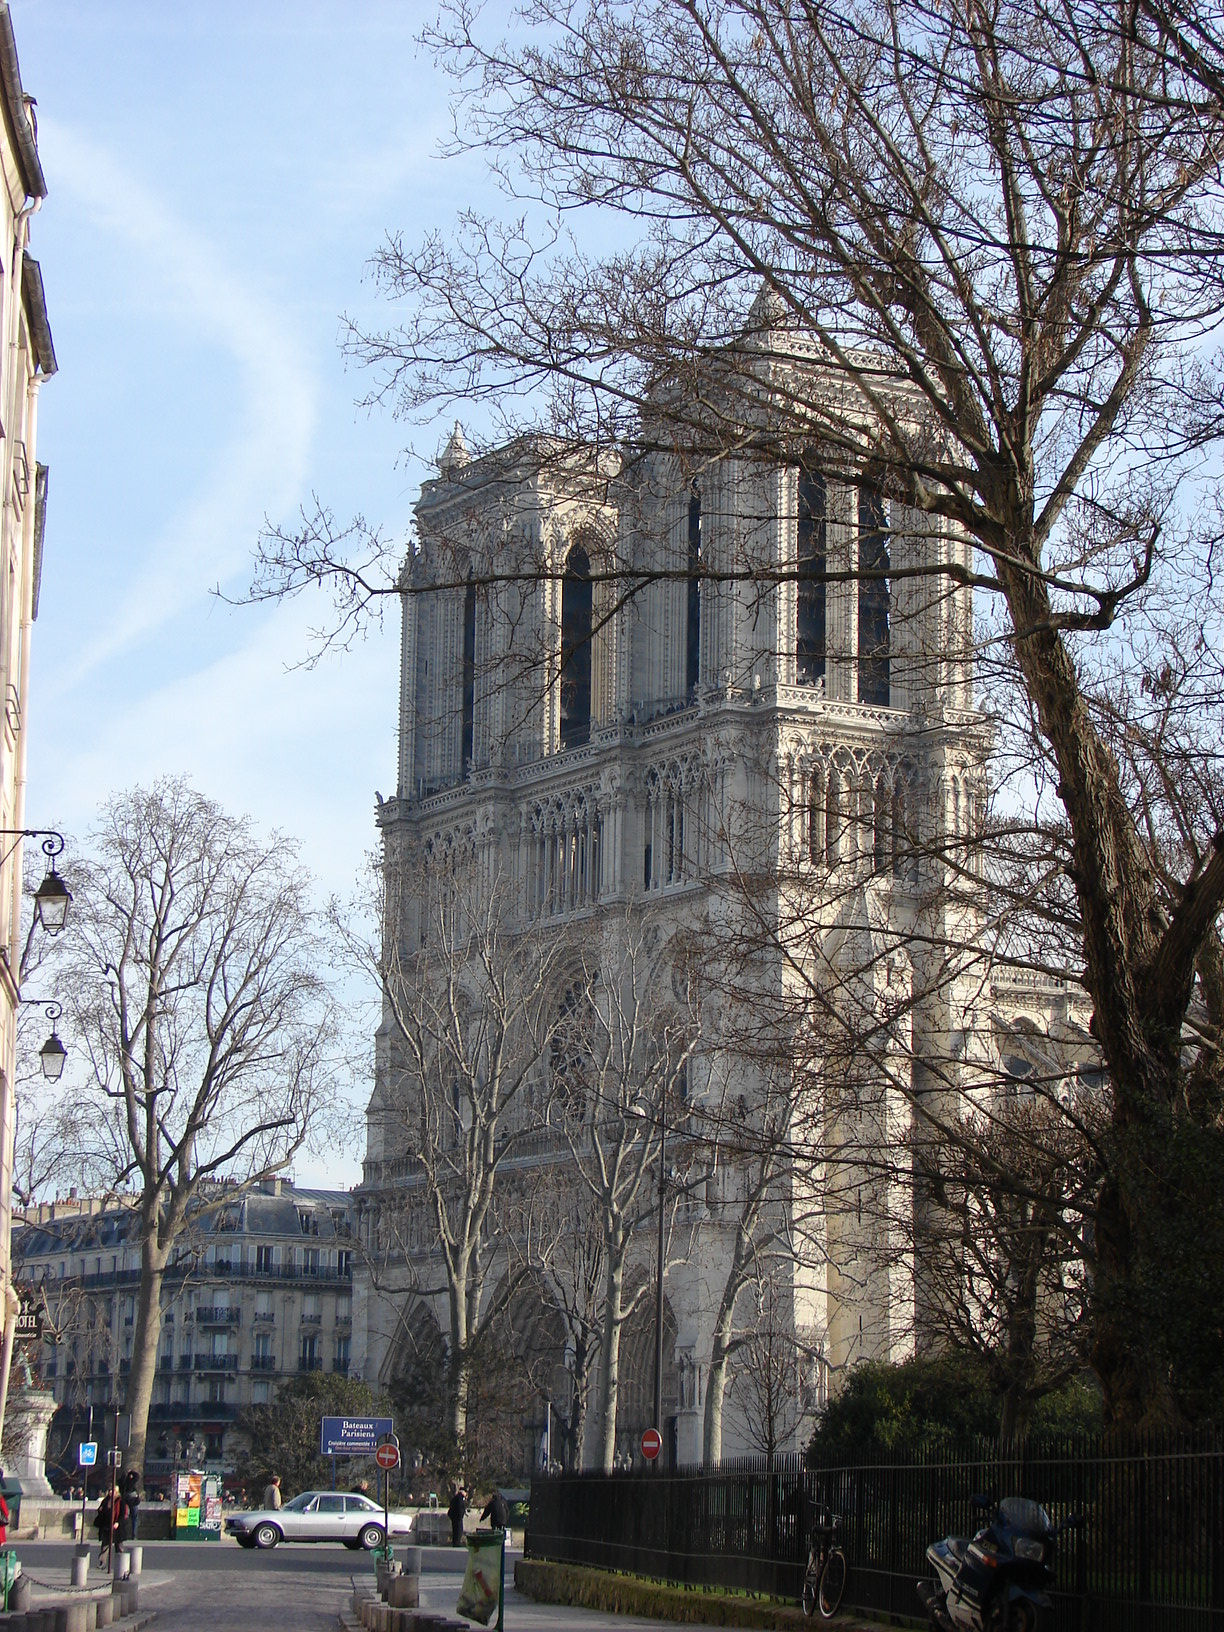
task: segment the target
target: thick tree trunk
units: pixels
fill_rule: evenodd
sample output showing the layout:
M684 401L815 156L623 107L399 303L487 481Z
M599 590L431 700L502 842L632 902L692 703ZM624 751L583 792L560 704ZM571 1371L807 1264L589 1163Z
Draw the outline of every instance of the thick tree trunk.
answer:
M708 1469L721 1462L724 1401L728 1358L731 1346L735 1303L745 1283L758 1244L753 1238L767 1176L763 1171L760 1180L751 1192L738 1220L735 1246L722 1293L712 1335L711 1356L706 1387L703 1433L703 1462Z
M566 1429L566 1471L579 1471L584 1465L586 1428L592 1380L592 1345L584 1339L575 1343L573 1364L571 1370L571 1398Z
M716 1337L707 1378L703 1433L703 1465L708 1469L716 1467L722 1458L723 1413L726 1383L727 1353L725 1344L719 1344Z
M125 1466L143 1471L161 1325L161 1292L169 1249L157 1243L155 1223L146 1233L141 1243L141 1276L133 1335L131 1364L124 1404L130 1420L130 1439Z
M470 1351L469 1301L466 1277L456 1276L449 1287L451 1395L449 1413L449 1426L452 1439L462 1465L464 1440L466 1436L471 1358Z
M619 1369L620 1343L623 1320L623 1245L609 1246L605 1279L604 1315L601 1336L601 1420L599 1466L606 1474L613 1470L616 1448L616 1435L619 1389Z
M1004 1445L1013 1444L1021 1438L1027 1425L1033 1394L1033 1364L1037 1327L1037 1291L1036 1276L1027 1277L1008 1313L1007 1330L1007 1348L1003 1363L1003 1383L1000 1414L1000 1439Z
M1116 760L1094 726L1070 650L1054 627L1047 587L1034 574L1002 561L998 565L1015 631L1016 659L1059 771L1059 795L1071 826L1076 861L1073 880L1080 908L1085 958L1084 978L1094 1003L1092 1027L1109 1069L1114 1099L1113 1123L1106 1153L1107 1171L1094 1220L1093 1304L1093 1364L1104 1390L1107 1421L1130 1424L1173 1419L1177 1414L1156 1332L1142 1334L1139 1244L1151 1236L1152 1207L1162 1205L1145 1176L1151 1141L1180 1098L1182 1027L1193 984L1196 958L1224 896L1224 860L1218 851L1175 904L1162 905L1153 868L1123 794ZM1030 554L1030 539L1020 526L1014 552L1021 560ZM1179 1210L1188 1198L1171 1196L1168 1203Z

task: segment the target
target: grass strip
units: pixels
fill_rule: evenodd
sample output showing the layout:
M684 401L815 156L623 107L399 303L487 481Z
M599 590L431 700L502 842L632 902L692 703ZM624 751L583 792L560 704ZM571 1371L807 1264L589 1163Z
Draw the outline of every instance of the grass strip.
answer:
M793 1629L832 1624L845 1629L878 1626L851 1614L838 1616L834 1623L808 1620L799 1607L702 1588L686 1588L641 1577L548 1560L520 1559L515 1563L514 1578L517 1589L533 1600L687 1624L750 1629Z

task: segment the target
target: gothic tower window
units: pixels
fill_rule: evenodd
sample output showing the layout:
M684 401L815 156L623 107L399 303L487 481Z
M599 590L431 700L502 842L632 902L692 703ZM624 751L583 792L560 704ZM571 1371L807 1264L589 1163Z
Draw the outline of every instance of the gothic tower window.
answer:
M476 614L476 594L474 580L469 575L464 598L462 660L461 777L466 779L473 760L474 734L475 662Z
M835 865L840 858L842 834L842 786L840 770L835 766L830 766L826 786L825 819L825 860L830 865Z
M686 658L685 691L687 697L692 697L700 681L700 644L701 598L700 573L702 549L701 514L701 494L695 481L691 488L688 511L686 599Z
M823 858L825 845L825 782L821 771L818 766L812 772L809 789L808 822L808 857L812 863L818 862Z
M796 620L796 679L799 684L816 684L825 678L826 658L826 491L823 477L806 465L800 465L798 477Z
M885 772L881 771L874 780L872 813L873 833L872 863L874 872L881 873L887 871L890 865L892 849L892 800Z
M560 736L562 749L586 743L590 736L592 707L592 634L593 588L589 557L581 545L575 544L569 553L562 582L560 696Z
M872 487L860 486L858 501L859 541L858 620L858 699L860 703L888 707L890 698L890 674L889 587L887 575L890 567L888 527L883 497Z

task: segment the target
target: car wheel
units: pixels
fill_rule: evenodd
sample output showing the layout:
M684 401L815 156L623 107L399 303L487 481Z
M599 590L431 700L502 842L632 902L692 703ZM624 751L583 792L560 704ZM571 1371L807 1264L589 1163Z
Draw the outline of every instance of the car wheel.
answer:
M362 1546L361 1541L356 1539L349 1539L344 1541L345 1547L350 1550L360 1550Z
M382 1546L384 1538L382 1527L376 1524L367 1524L360 1533L358 1544L361 1548L367 1551L372 1551Z
M282 1534L276 1525L271 1523L262 1523L255 1529L253 1538L254 1546L261 1549L272 1549L282 1540Z
M235 1539L240 1547L249 1550L255 1548L255 1540L251 1536L243 1535L238 1535Z

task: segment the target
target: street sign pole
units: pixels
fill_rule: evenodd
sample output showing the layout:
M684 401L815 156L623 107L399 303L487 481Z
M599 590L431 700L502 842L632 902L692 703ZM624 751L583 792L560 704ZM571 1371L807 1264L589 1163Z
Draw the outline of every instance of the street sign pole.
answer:
M111 1518L109 1560L109 1567L112 1577L116 1574L117 1566L115 1555L115 1547L119 1532L120 1503L119 1498L119 1432L120 1410L118 1394L116 1393L114 1411L112 1449L110 1455L110 1508Z
M399 1441L395 1433L390 1433L378 1446L375 1452L376 1465L384 1472L384 1529L383 1556L389 1563L391 1556L391 1549L389 1519L389 1487L391 1470L399 1466L400 1460Z
M501 1536L501 1549L499 1575L499 1586L498 1609L496 1632L504 1632L504 1586L505 1564L506 1533L503 1529Z
M86 1516L88 1481L88 1474L85 1464L82 1464L82 1498L80 1543L88 1548L88 1541L86 1529ZM94 1408L92 1402L88 1409L87 1442L95 1445L93 1430L93 1420Z

